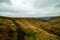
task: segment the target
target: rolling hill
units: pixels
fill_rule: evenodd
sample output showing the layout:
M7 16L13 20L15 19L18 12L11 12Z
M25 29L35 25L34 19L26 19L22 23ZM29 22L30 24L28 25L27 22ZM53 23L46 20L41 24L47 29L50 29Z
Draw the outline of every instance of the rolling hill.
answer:
M46 20L39 18L16 18L2 17L1 15L0 20L0 30L1 34L0 32L1 37L0 35L1 40L60 40L60 17L51 18L47 20ZM4 34L4 35L3 36L3 34Z

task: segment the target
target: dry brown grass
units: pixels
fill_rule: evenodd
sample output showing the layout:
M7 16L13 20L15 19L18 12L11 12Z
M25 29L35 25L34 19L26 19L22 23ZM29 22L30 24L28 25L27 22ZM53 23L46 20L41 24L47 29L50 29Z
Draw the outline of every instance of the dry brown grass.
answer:
M34 18L19 18L18 20L17 18L5 18L5 17L0 17L0 23L3 24L3 28L1 28L2 26L0 26L1 29L3 29L6 26L8 25L8 27L10 27L12 30L15 31L15 33L18 33L16 32L16 26L15 26L15 23L14 24L12 20L14 20L26 34L26 37L25 37L26 39L25 40L60 40L60 36L57 35L57 33L59 33L60 31L57 32L57 30L51 30L54 29L56 27L58 29L59 28L60 29L60 25L59 24L60 24L60 21L59 22L60 18L57 19L57 18L56 19L49 20L45 22L45 21L42 21L41 19L36 18L34 19ZM16 40L14 38L16 38L17 35L15 34L13 40ZM56 35L52 31L57 32ZM59 27L57 27L58 25ZM54 20L54 21L51 21ZM56 23L54 24L54 23ZM6 25L4 26L4 25ZM57 24L56 24L57 23ZM8 29L9 30L9 29ZM7 34L7 33L6 33Z

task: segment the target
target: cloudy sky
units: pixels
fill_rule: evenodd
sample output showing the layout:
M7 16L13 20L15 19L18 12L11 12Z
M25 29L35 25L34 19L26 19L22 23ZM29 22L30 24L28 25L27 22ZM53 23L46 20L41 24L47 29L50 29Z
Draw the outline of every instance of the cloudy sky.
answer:
M0 16L4 16L13 17L45 17L56 16L60 16L60 0L0 0Z

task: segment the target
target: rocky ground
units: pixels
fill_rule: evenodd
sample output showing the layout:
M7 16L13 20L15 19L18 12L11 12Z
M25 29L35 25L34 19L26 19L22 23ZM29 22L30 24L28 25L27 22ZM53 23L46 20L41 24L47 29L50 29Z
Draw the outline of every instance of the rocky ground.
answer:
M0 40L60 40L60 17L56 17L51 19L51 18L47 20L45 20L38 18L14 18L4 17L0 17Z

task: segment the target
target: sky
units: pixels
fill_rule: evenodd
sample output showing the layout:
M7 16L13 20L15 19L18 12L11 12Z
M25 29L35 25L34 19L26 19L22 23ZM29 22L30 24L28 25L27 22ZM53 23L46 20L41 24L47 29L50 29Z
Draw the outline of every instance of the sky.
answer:
M47 17L56 16L60 16L60 0L0 0L0 16L14 17Z

